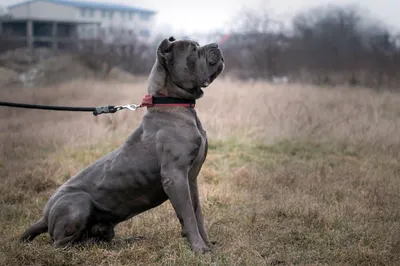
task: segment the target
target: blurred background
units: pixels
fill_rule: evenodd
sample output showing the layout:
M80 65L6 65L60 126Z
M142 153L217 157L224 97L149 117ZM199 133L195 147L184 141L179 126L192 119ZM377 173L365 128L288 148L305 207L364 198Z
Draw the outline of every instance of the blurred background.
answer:
M224 73L242 79L263 79L275 82L302 82L323 85L344 85L394 89L399 81L398 73L400 44L399 26L400 19L396 13L400 8L400 2L388 0L377 1L371 0L360 2L345 0L337 1L297 0L267 1L256 0L240 1L217 1L207 0L195 2L177 0L171 1L142 0L134 1L116 1L99 0L95 2L71 0L32 1L2 0L0 10L1 18L0 63L8 69L9 75L14 71L25 74L22 79L34 75L23 66L16 66L15 61L28 61L33 64L55 52L64 52L80 54L84 63L97 72L101 70L106 75L115 67L132 74L148 74L154 60L155 48L163 38L171 36L194 39L201 43L217 42L224 51L227 67ZM16 48L26 48L13 55L5 51Z

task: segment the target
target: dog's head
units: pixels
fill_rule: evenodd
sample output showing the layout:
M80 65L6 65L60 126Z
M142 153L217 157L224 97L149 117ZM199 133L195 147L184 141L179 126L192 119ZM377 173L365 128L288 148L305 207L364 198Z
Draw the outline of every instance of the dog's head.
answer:
M202 46L200 46L197 42L189 40L176 40L173 36L168 39L164 39L159 45L157 51L157 59L166 72L169 79L180 89L192 95L197 94L200 98L204 92L200 89L210 85L222 72L224 68L224 61L222 53L217 44L213 43Z

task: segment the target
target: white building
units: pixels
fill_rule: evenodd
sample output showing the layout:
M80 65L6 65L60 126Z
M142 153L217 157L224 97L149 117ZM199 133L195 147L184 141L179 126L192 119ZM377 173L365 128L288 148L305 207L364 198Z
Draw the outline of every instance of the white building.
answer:
M4 16L8 15L8 11L6 7L1 5L0 6L0 17L4 17Z
M87 1L67 0L29 0L9 6L9 12L14 19L23 19L61 21L70 21L76 23L85 22L85 24L79 25L77 31L78 38L83 39L100 39L108 43L115 42L125 42L137 38L142 41L147 42L151 39L154 22L155 11L145 9L121 4L92 2ZM94 22L90 25L88 22Z

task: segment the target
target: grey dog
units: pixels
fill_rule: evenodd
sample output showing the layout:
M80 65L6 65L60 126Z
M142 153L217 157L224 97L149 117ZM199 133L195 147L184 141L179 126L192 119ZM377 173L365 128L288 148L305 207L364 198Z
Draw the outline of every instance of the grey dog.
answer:
M90 240L111 241L114 237L114 229L117 224L170 200L181 225L182 236L186 237L192 250L197 253L209 252L211 248L205 229L199 199L197 177L207 156L208 143L206 134L194 108L178 106L149 106L139 126L120 147L97 160L58 188L45 205L42 218L26 230L20 238L21 241L30 241L40 234L47 232L50 234L54 247L63 247ZM203 88L212 83L222 72L225 65L222 53L217 44L213 43L201 46L197 42L189 40L177 40L171 37L162 41L157 48L157 56L148 80L148 94L157 97L165 96L188 100L196 100L203 96Z

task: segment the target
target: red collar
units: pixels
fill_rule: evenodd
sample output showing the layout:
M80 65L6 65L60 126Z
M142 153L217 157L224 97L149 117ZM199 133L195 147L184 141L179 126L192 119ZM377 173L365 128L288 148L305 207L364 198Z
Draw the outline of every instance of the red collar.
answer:
M193 100L189 100L165 96L157 97L150 95L145 95L140 106L143 107L167 106L177 106L194 108L197 101Z

